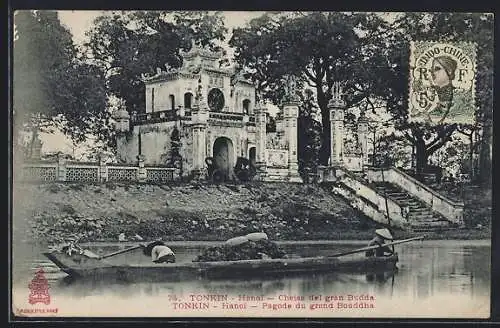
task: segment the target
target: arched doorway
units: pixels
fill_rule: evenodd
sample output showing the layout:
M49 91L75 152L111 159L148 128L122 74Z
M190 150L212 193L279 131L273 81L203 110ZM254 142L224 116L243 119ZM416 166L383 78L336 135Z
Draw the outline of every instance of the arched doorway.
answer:
M215 169L221 172L225 180L232 178L232 171L234 164L234 149L231 140L225 137L220 137L215 140L213 147L213 154Z
M251 101L249 99L245 99L242 104L243 106L243 112L247 114L251 113L250 112L250 105Z

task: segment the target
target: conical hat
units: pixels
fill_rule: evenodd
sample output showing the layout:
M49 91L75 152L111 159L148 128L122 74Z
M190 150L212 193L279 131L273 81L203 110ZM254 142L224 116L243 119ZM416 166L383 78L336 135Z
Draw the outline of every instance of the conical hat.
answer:
M375 234L376 234L385 239L393 240L393 237L389 230L385 228L383 229L379 229L375 230Z

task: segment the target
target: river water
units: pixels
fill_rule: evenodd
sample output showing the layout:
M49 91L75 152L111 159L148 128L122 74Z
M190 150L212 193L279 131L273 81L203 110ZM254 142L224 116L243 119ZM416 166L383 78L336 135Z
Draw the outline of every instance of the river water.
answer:
M395 246L399 256L398 271L375 275L331 273L302 275L290 277L260 279L196 280L168 282L148 282L126 283L115 281L72 281L40 255L24 261L13 262L13 307L15 312L24 309L38 309L47 316L106 316L203 317L317 317L436 318L488 318L490 311L490 289L491 247L489 241L418 241ZM288 253L303 256L325 255L365 246L364 242L302 242L280 244ZM30 290L28 286L38 268L43 268L49 284L50 304L28 304ZM177 257L177 262L191 261L205 247L213 243L171 243ZM88 247L97 253L107 253L127 246L99 244Z

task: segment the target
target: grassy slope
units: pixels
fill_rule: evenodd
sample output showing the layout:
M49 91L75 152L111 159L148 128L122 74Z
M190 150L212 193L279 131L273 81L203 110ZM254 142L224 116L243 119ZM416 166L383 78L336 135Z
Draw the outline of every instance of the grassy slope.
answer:
M163 186L132 184L72 184L53 183L39 185L33 184L19 185L14 192L14 241L34 240L43 244L62 242L75 237L82 241L108 240L117 242L120 232L130 236L137 234L146 239L162 237L168 240L222 240L250 232L265 231L273 240L322 239L369 239L377 225L337 197L317 186L277 183L254 183L246 185L222 185L190 184L179 186ZM443 237L456 238L485 238L489 237L476 231L450 233ZM410 236L400 231L396 237Z

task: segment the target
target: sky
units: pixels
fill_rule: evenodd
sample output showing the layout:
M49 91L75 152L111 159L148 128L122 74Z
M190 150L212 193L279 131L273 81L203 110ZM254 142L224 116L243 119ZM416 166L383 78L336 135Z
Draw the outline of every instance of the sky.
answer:
M82 11L84 10L72 11L58 11L61 22L68 27L73 35L74 41L80 44L86 40L85 36L85 32L89 30L92 26L93 20L97 17L103 14L106 14L106 11ZM240 11L224 11L225 20L225 24L230 33L233 28L242 26L250 20L263 14L265 12L259 11L246 12Z

